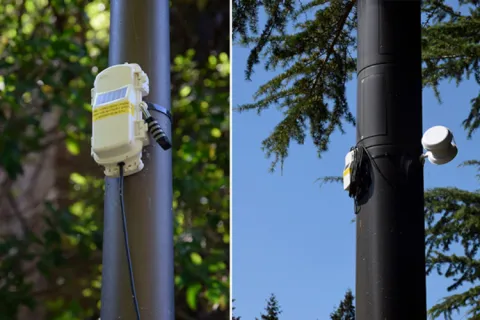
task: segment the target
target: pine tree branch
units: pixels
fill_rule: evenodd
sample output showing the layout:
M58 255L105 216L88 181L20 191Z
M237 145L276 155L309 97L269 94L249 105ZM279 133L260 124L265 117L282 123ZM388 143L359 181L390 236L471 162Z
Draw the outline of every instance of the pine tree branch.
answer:
M451 320L453 312L459 312L461 307L470 306L474 307L467 312L466 316L470 317L466 319L478 319L480 316L480 310L478 306L478 301L480 301L480 286L476 286L461 293L452 295L443 299L441 302L433 306L429 311L429 315L431 319L436 319L442 317L446 320Z
M439 56L427 57L423 57L423 60L426 61L438 60L449 59L468 58L478 58L478 56L470 55L460 54L458 55L447 55Z
M333 52L339 38L343 30L345 24L357 0L351 0L346 7L343 15L340 19L333 39L331 44L326 53L326 56L323 62L322 66L316 76L311 89L311 94L312 96L320 79L329 60L331 55Z

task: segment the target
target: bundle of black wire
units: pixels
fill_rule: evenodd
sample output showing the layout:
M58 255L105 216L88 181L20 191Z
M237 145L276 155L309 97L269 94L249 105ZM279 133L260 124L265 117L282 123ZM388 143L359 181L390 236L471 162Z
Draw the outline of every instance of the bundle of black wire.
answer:
M130 282L132 297L135 309L136 315L137 320L141 320L140 313L137 298L134 280L132 264L129 246L127 226L123 192L124 190L124 165L126 165L122 162L118 164L119 168L119 180L120 178L119 184L120 202L123 225L124 241L127 261L128 265Z
M368 151L362 146L358 146L354 148L353 147L354 153L351 169L351 184L349 190L349 196L354 199L355 205L355 213L358 213L358 202L364 195L367 192L370 185L370 172Z

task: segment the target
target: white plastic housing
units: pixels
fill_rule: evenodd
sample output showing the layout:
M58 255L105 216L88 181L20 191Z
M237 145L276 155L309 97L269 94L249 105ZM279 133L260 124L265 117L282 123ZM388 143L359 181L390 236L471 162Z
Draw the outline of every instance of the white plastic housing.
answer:
M347 154L345 158L345 167L343 173L343 178L344 190L348 191L350 187L351 183L351 167L354 157L355 150L353 150L348 153Z
M106 176L117 177L119 173L118 163L125 162L124 175L128 176L142 170L144 165L141 159L143 146L148 144L148 128L142 117L142 113L139 105L143 97L149 94L149 83L148 76L143 72L138 64L130 64L126 63L109 67L97 75L92 92L92 127L91 152L94 160L105 168L104 172Z
M439 165L448 163L454 159L458 153L458 149L456 145L453 141L453 135L451 131L447 128L443 126L434 126L426 131L423 136L421 141L423 148L428 151L425 154L425 155L431 163Z

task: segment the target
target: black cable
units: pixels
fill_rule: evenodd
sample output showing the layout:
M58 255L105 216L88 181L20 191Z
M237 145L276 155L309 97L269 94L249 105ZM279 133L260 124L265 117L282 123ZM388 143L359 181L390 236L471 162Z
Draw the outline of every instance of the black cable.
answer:
M393 188L396 187L388 180L380 169L374 158L370 154L368 150L362 145L358 145L351 149L354 151L353 160L351 166L351 185L349 189L349 196L354 199L355 213L356 215L359 210L358 202L364 195L368 190L370 186L371 182L371 169L370 164L374 167L385 181Z
M369 174L368 169L365 165L364 158L365 151L362 147L353 148L354 151L352 164L351 169L351 186L349 190L349 196L354 199L354 213L358 215L359 209L358 200L362 197L364 192L368 187L365 182L365 175Z
M162 149L167 150L171 148L171 143L167 136L159 124L157 120L151 116L145 119L145 120L148 126L148 129L153 138L162 148Z
M124 201L124 193L123 195L124 188L123 183L124 185L124 165L126 165L122 162L118 164L119 166L119 170L120 178L119 185L120 201L123 226L124 239L126 255L129 271L130 284L131 288L132 297L135 309L136 315L137 320L141 320L140 314L135 287L133 271L128 239L127 223L126 218L125 208Z
M385 176L382 172L375 160L370 154L366 148L362 146L363 149L365 149L365 152L369 158L371 162L375 168L379 173L384 180L392 187L394 188L394 185L390 183L390 182Z
M166 134L161 127L157 120L149 113L148 108L144 107L142 107L142 112L144 116L146 122L148 126L148 130L152 136L155 141L160 145L163 150L167 150L171 148L172 146L171 142ZM167 115L168 117L168 113L164 113ZM168 110L165 111L168 112Z

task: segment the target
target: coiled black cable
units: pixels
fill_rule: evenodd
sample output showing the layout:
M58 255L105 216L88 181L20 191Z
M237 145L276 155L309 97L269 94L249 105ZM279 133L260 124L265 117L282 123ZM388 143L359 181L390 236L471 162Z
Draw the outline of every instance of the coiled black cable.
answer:
M370 167L368 162L369 158L368 151L362 146L358 146L352 149L354 153L351 168L351 184L349 190L349 196L354 199L355 213L356 215L359 211L358 202L365 194L370 186L371 180L370 171Z
M143 105L141 109L148 127L148 130L152 136L154 140L158 143L163 150L169 150L172 146L171 141L161 127L157 120L149 113L148 108L146 103L142 102Z
M127 226L126 215L125 211L124 198L124 167L125 163L122 162L118 164L119 168L119 184L120 202L121 210L123 225L124 241L127 261L128 265L130 282L132 297L135 309L136 315L136 319L139 320L141 319L140 314L135 286L134 279L132 264L129 246Z
M163 130L160 126L157 120L155 120L152 116L148 116L145 120L148 125L148 129L153 138L162 148L162 149L167 150L171 148L171 143L167 136Z
M351 184L349 190L349 196L354 199L355 210L355 214L357 214L359 210L358 202L368 191L372 182L371 170L371 166L373 166L383 179L393 188L396 186L390 182L385 176L380 169L374 158L370 154L368 150L363 145L358 145L352 148L354 152L352 164L350 168L351 172Z

